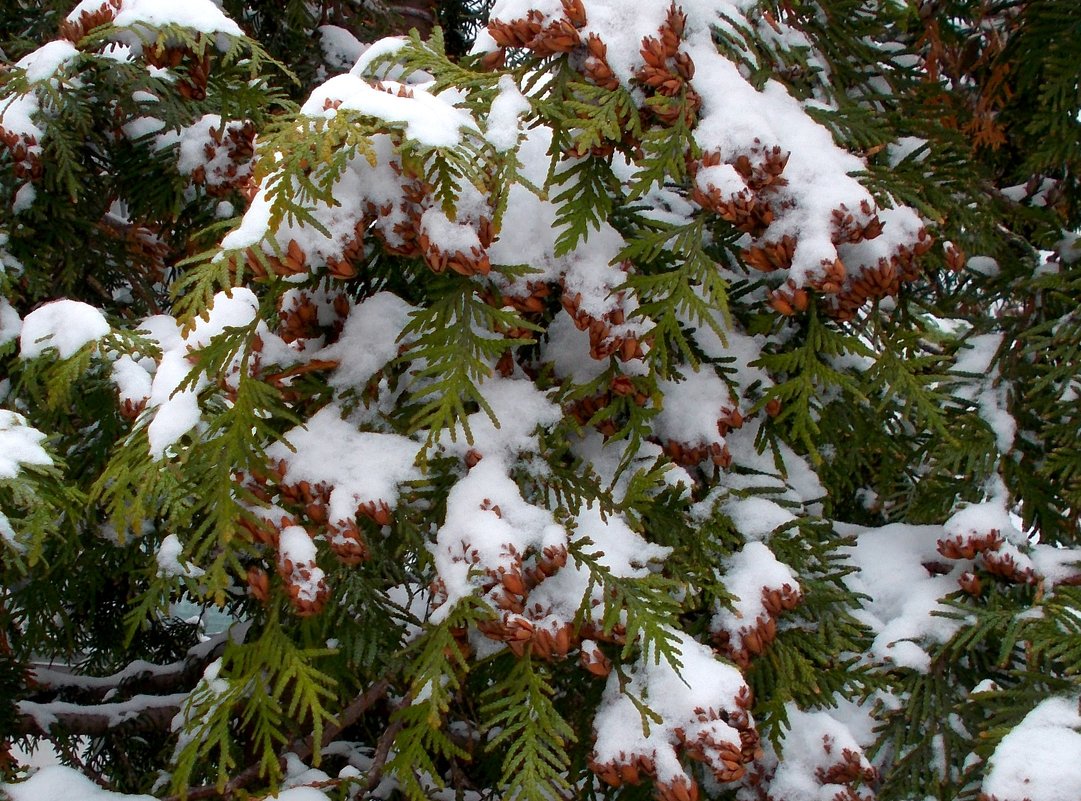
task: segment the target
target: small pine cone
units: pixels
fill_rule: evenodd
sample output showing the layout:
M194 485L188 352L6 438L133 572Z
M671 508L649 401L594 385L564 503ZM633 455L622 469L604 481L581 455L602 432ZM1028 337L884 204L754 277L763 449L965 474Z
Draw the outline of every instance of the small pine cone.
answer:
M945 244L945 260L947 268L956 273L960 272L964 269L967 260L964 251L950 243Z
M983 565L987 572L1013 582L1025 584L1035 584L1038 578L1032 568L1028 567L1021 568L1010 553L1003 554L987 551L982 554Z
M985 534L968 537L958 535L952 538L938 540L936 546L939 553L948 559L973 559L979 554L991 551L998 551L1005 542L1005 540L997 529L993 529Z

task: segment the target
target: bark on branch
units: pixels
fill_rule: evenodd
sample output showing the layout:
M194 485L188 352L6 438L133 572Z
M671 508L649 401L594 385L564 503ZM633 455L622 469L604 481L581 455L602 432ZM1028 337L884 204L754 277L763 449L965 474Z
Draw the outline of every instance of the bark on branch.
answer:
M224 635L212 641L202 643L192 650L185 659L164 666L138 660L117 673L105 677L83 676L67 666L32 665L28 674L32 692L28 698L17 703L14 736L47 736L60 732L75 735L102 736L111 732L167 731L172 719L209 664L222 653L228 638Z
M16 735L46 737L59 733L100 736L115 732L168 731L170 724L186 697L187 692L168 695L138 695L124 702L85 705L59 701L44 703L22 701L17 703Z
M35 692L29 697L32 702L43 703L61 696L74 698L84 705L118 696L131 696L141 694L165 694L193 688L208 665L218 657L224 649L228 637L222 635L213 642L200 644L182 660L164 665L141 661L133 662L122 670L109 676L100 677L84 676L65 666L43 665L31 665L30 679Z

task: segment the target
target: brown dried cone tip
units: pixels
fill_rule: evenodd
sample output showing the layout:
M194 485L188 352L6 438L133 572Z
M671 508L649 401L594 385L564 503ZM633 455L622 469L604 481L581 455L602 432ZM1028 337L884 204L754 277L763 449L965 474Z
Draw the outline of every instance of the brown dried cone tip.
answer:
M717 421L717 430L722 440L708 443L692 444L671 439L661 444L665 454L674 462L684 467L695 467L708 460L718 467L727 468L731 463L732 458L726 443L722 441L729 431L740 428L743 424L744 418L738 408L723 406Z
M211 60L209 48L204 48L204 52L198 56L188 47L163 45L159 43L148 47L144 52L146 60L152 66L165 69L174 69L186 63L186 75L176 83L178 92L185 98L200 101L205 99L210 70Z
M305 617L316 615L322 611L329 595L329 589L321 571L313 560L301 563L295 562L288 556L279 550L278 561L278 571L284 583L284 588L296 613L300 616Z
M1019 566L1012 555L1008 553L1002 554L988 551L982 555L983 567L991 574L1013 582L1027 584L1036 584L1039 578L1032 568Z
M780 240L757 243L743 250L741 254L744 262L749 266L760 271L768 273L781 269L787 269L791 267L797 242L795 238L788 234L784 234Z
M637 406L644 407L650 399L647 393L634 384L634 379L627 375L623 374L612 377L609 391L574 401L567 407L567 413L582 426L590 424L596 414L606 408L617 398L628 398ZM595 428L607 439L619 430L619 424L615 418L607 417L594 423Z
M506 643L509 649L518 656L523 655L528 647L532 654L544 659L561 659L566 657L581 639L580 632L569 622L556 624L549 618L550 610L538 604L528 605L529 593L549 576L553 575L567 563L568 553L564 546L547 546L538 553L531 553L524 560L513 546L507 545L504 554L510 557L510 565L488 570L482 590L496 608L498 617L478 623L478 630L490 639ZM472 562L478 558L475 551L467 555ZM498 513L498 505L491 508Z
M394 223L392 231L394 237L393 242L379 224L370 229L381 241L385 252L406 257L422 256L432 272L442 273L449 269L463 276L486 275L492 270L487 252L496 235L490 217L481 216L477 221L461 221L473 227L479 244L466 251L445 251L421 229L422 216L425 210L438 204L432 196L433 185L413 176L402 183L403 202L398 207L407 219ZM369 202L366 212L366 216L357 226L357 240L361 239L371 222L389 215L392 210L389 206L377 208ZM391 163L392 168L399 174L404 174L400 164Z
M328 506L334 487L324 482L313 483L303 480L286 482L287 464L281 460L264 472L238 473L236 479L256 498L266 503L276 503L286 511L276 523L268 519L244 517L237 522L251 537L252 541L278 550L282 532L285 528L300 526L313 538L321 533L339 562L350 567L369 560L370 552L356 519L330 521ZM298 614L311 615L320 612L330 591L322 579L317 582L315 596L310 596L311 579L316 569L314 562L298 566L279 554L279 573L285 582L285 588ZM358 504L356 513L367 518L377 525L386 525L392 522L393 514L389 505L380 499ZM260 600L265 600L269 591L265 571L260 567L251 567L247 574L247 582L252 595Z
M997 529L993 529L984 534L965 537L961 534L951 538L939 539L936 544L936 548L941 555L949 559L973 559L979 554L999 550L1006 541Z
M934 240L923 227L917 234L917 240L911 248L900 246L890 258L881 260L873 267L863 267L857 275L851 276L841 291L833 298L833 304L826 309L831 316L841 320L850 320L865 302L897 294L903 282L910 282L919 277L921 270L918 260L930 250Z
M1006 540L996 528L982 534L962 535L937 540L938 553L949 559L960 560L969 560L980 557L983 566L990 574L1013 582L1030 584L1037 583L1038 577L1031 567L1020 567L1011 553L999 553ZM971 573L966 573L959 578L960 587L971 595L979 595L982 589L979 578Z
M756 239L741 255L746 266L767 273L791 268L798 240L789 233L773 241L759 240L784 207L776 199L776 190L787 183L782 175L789 157L776 146L769 148L756 139L752 152L725 160L742 178L748 188L734 195L724 195L717 187L694 185L690 196L697 205L713 212ZM850 319L865 301L895 294L903 281L912 281L920 274L916 260L931 248L931 238L922 228L912 249L901 246L891 257L852 276L840 258L823 262L821 271L808 282L807 288L799 287L791 280L769 294L768 303L778 314L793 315L805 311L810 301L808 289L836 297L826 311L840 319ZM843 204L833 210L831 240L834 245L853 244L877 238L882 232L883 225L871 202L861 201L858 215ZM709 151L687 165L693 180L702 169L722 164L720 151ZM947 263L952 269L963 262L963 254L950 248L947 253ZM658 48L652 44L651 53Z
M607 60L607 46L600 37L592 33L588 35L587 44L588 55L584 64L584 76L592 83L600 87L611 91L619 88L620 84Z
M545 282L535 281L528 281L525 285L525 294L518 295L512 294L501 294L494 286L480 290L480 297L487 303L495 308L510 307L524 315L537 317L543 314L547 307L547 298L552 294L553 286Z
M417 244L425 261L431 270L439 275L449 269L462 276L487 275L491 269L487 248L491 245L494 236L491 221L486 217L481 217L475 228L479 245L471 247L469 251L446 251L428 237L427 233L422 231L417 236Z
M215 159L219 148L225 147L229 158L229 163L221 176L211 176L209 182L204 165L198 165L192 172L191 177L194 184L204 187L208 195L219 197L227 194L232 191L243 192L249 183L248 171L239 169L250 161L254 153L255 125L248 120L241 124L227 126L224 133L217 127L211 127L208 133L213 142L204 144L204 156L209 163Z
M567 413L583 426L590 424L596 414L610 405L617 393L611 392L605 392L597 395L588 397L572 402L567 409ZM619 422L613 417L607 417L593 423L596 430L606 438L613 436L619 429ZM642 393L637 392L630 396L639 405L644 405L648 398ZM622 387L622 377L614 380L613 384Z
M366 214L354 225L354 235L343 244L341 257L329 256L325 259L327 271L333 278L341 280L348 280L356 277L359 272L356 265L363 260L364 252L364 237L371 224L378 216L378 210L369 202ZM386 208L386 213L390 213L390 208Z
M959 578L958 582L961 589L966 593L974 597L977 597L982 594L982 582L976 574L966 570Z
M590 641L582 643L579 659L581 666L590 673L598 677L607 677L611 671L612 667L611 661L595 643Z
M269 598L269 578L265 570L258 566L252 566L248 568L246 576L250 594L261 603L266 603Z
M665 454L674 462L684 467L695 467L708 460L718 467L725 468L731 465L732 457L726 443L718 442L694 445L670 439L662 445Z
M330 324L325 326L320 323L319 309L308 293L300 292L292 296L290 306L283 305L279 310L279 326L276 334L287 343L322 337L324 344L329 344L337 339L344 327L344 323L350 312L349 298L342 294L336 294L330 302L330 310L334 313ZM323 366L329 366L329 361L319 363Z
M586 24L586 14L581 0L562 0L564 16L550 19L545 25L546 15L535 9L530 9L525 17L509 21L493 20L489 22L488 29L489 33L500 48L520 48L532 51L536 56L543 57L572 52L580 43L579 29Z
M823 786L844 786L834 797L838 801L871 801L873 794L862 794L857 790L856 785L868 786L878 781L878 772L869 765L864 765L859 753L845 747L841 752L840 758L835 760L827 767L817 767L816 778ZM822 747L826 755L833 756L833 740L827 734L822 737Z
M532 654L544 659L562 659L569 655L581 638L581 633L569 622L558 624L551 619L550 610L537 603L527 606L530 592L540 583L563 567L567 563L568 553L564 546L548 546L537 552L529 552L523 557L514 546L507 544L503 548L504 565L486 569L481 589L485 597L495 608L496 616L478 623L477 630L490 639L505 643L515 655L522 656L528 648ZM476 565L480 563L480 553L474 548L463 542L461 555L455 560ZM429 588L434 602L438 603L446 598L446 587L438 577ZM499 507L486 498L482 509L501 515Z
M125 420L134 421L145 408L149 398L145 397L139 399L124 398L120 401L118 411Z
M727 783L741 780L746 774L748 765L762 756L758 733L751 724L748 712L750 693L745 691L737 702L748 704L729 711L700 708L694 710L696 720L689 726L695 733L689 734L683 726L675 729L677 752L706 766L718 782ZM696 781L686 774L657 782L654 759L648 755L628 755L621 751L614 760L606 762L598 761L595 754L590 757L589 767L602 781L614 787L638 784L650 777L655 778L654 791L657 798L663 801L685 801L698 798L699 790ZM740 745L716 737L710 724L720 720L738 732Z
M727 162L742 178L748 188L735 195L724 196L716 187L710 186L708 190L703 189L695 183L691 196L693 201L703 208L710 210L742 231L756 237L761 235L776 217L771 197L779 187L783 186L788 182L782 177L789 155L776 146L771 149L763 149L757 143L751 154L758 158L754 163L747 154L741 154L736 158ZM712 151L703 154L701 158L690 162L688 167L691 178L695 179L700 169L719 165L722 161L720 151Z

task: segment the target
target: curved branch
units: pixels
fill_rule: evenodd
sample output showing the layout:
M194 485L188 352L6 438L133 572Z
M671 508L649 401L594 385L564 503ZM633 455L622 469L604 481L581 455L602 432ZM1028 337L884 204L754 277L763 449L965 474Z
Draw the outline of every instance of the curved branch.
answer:
M135 695L140 694L162 694L183 689L187 691L194 687L208 665L216 659L224 649L228 637L224 634L206 643L201 643L190 651L184 659L164 665L139 660L131 663L122 670L109 676L99 677L80 675L67 666L48 664L30 666L30 680L34 692L30 700L41 703L58 695L75 695L85 704L114 697L119 693Z
M417 29L422 38L428 37L431 33L436 20L435 4L430 0L400 0L389 5L389 11L403 18L406 24Z
M168 731L172 720L189 693L177 693L169 695L138 695L124 702L85 705L56 701L45 703L21 701L16 704L17 717L14 731L17 736L31 736L48 737L59 732L91 736L100 736L120 731Z

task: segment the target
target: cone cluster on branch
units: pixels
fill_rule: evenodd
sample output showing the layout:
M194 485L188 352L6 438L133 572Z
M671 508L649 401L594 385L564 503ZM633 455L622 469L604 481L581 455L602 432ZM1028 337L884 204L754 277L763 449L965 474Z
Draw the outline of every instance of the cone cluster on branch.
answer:
M734 662L744 668L748 667L754 658L763 654L777 637L777 620L785 612L794 610L803 600L801 591L786 583L778 587L761 587L761 599L765 612L747 625L741 627L734 634L725 629L718 630L714 635L714 640L726 655Z
M60 22L58 31L60 38L65 39L73 44L77 44L92 30L113 21L122 4L122 0L102 0L101 5L95 9L85 9L81 11L77 18L73 20L65 19Z
M746 688L736 697L736 707L722 712L712 708L695 707L687 720L673 728L671 744L677 754L705 767L716 781L722 783L738 782L746 776L749 770L763 755L758 734L748 713L752 697ZM652 778L654 796L660 801L693 801L700 797L699 785L692 772L685 771L672 775L658 775L655 757L648 754L630 754L621 751L614 759L599 762L595 753L590 757L589 768L608 786L638 785Z

